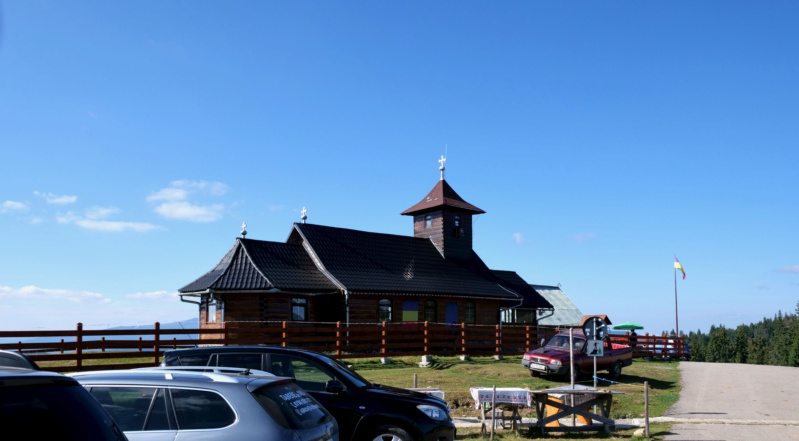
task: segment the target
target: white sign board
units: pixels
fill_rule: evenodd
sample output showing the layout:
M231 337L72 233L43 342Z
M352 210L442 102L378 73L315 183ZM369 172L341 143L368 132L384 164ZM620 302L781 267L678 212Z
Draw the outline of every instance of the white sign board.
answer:
M604 349L603 340L587 340L585 353L590 356L596 357L600 357L604 355Z

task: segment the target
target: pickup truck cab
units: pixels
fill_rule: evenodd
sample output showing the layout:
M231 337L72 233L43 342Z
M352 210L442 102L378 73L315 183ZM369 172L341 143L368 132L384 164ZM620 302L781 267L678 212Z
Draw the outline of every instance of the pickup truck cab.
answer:
M582 330L574 329L573 334L573 350L574 375L576 379L582 373L594 372L594 352L602 352L601 356L596 356L596 365L597 371L608 371L611 377L616 378L621 375L622 368L632 364L632 348L626 345L611 344L608 337L604 338L602 351L596 351L597 348L588 347L586 338ZM569 338L569 331L562 331L553 337L546 345L534 350L525 353L522 360L522 365L530 370L531 376L546 375L569 375L570 371Z

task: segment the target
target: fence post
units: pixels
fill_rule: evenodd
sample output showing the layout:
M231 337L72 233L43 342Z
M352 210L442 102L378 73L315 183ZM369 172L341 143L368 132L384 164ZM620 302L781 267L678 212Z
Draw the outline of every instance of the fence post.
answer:
M461 357L460 357L462 361L468 361L469 359L469 355L467 355L466 342L466 331L465 322L461 322L461 350L462 354Z
M526 326L526 330L525 339L526 339L525 346L525 352L529 352L531 350L530 347L530 327L528 326Z
M140 335L138 338L138 352L143 352L142 342L142 338Z
M500 325L495 325L495 349L496 353L495 358L497 360L502 360L501 351L501 330Z
M341 327L341 323L339 320L336 324L337 331L336 334L336 358L339 359L341 358L341 333L340 329Z
M287 347L287 323L288 322L284 321L282 323L283 330L282 335L282 345L283 347Z
M101 352L105 352L105 341L106 339L104 335L102 338L101 336Z
M428 327L428 323L426 320L424 323L424 349L423 351L426 356L430 354L428 354L429 348L429 340Z
M82 345L83 329L83 325L80 321L78 324L77 322L76 337L76 366L78 369L82 368Z
M60 341L61 345L61 348L60 353L63 354L64 352L64 341L63 337Z
M383 321L381 325L382 329L381 330L381 353L384 358L387 351L386 344L387 346L387 336L386 321Z
M159 353L160 349L160 322L155 322L154 329L154 338L153 349L154 353L153 358L154 356L153 364L160 364L160 359L159 361L160 355Z

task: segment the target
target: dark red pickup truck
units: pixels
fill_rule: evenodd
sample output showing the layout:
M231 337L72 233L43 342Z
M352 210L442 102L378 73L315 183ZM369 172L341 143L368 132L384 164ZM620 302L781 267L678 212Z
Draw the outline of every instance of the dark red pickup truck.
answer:
M537 376L541 374L550 375L568 375L570 371L569 366L570 361L569 350L569 332L565 331L555 335L545 346L523 354L522 365L530 370L531 376ZM616 378L621 375L622 368L632 364L632 348L626 345L612 344L607 336L604 341L602 355L596 357L596 371L608 371L611 377ZM581 374L593 372L594 366L594 358L592 354L595 348L586 347L586 338L581 330L576 329L573 331L574 351L573 360L575 368L575 378Z

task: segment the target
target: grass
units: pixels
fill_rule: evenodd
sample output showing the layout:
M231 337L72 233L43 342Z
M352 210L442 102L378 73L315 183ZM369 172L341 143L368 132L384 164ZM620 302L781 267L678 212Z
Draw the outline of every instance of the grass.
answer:
M446 400L451 408L453 417L480 417L480 412L474 408L474 402L469 393L469 387L519 387L537 390L568 385L567 379L555 377L531 377L528 370L522 367L520 357L508 357L500 362L490 357L474 357L469 361L462 361L457 357L435 357L431 366L424 368L418 367L419 357L392 358L392 364L382 364L376 359L347 360L362 376L375 383L407 388L413 387L415 373L418 387L435 387L444 391ZM649 417L663 416L666 410L676 402L679 396L679 373L676 361L647 361L635 359L632 366L624 368L622 375L615 384L599 381L597 387L625 393L614 397L611 412L612 419L644 418L644 382L649 382ZM633 439L632 430L614 432L610 437L594 434L573 434L562 437L568 439ZM517 434L511 431L498 432L495 438L507 441L536 437L525 428ZM481 437L479 428L459 428L458 439L476 439ZM651 439L661 439L668 431L669 425L661 424L650 427ZM580 378L579 384L593 386L593 380L589 374ZM523 417L535 417L535 409L524 408L520 411ZM598 372L598 378L608 378L607 372Z

